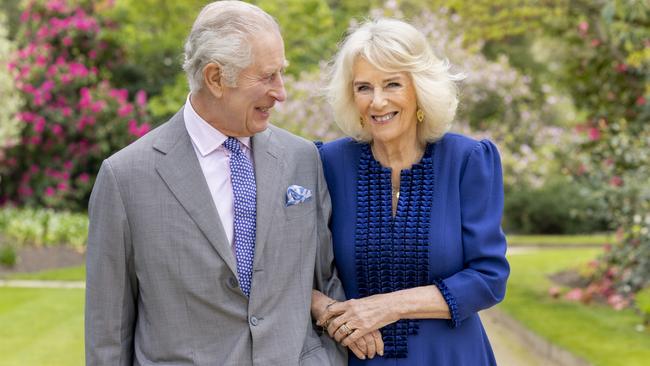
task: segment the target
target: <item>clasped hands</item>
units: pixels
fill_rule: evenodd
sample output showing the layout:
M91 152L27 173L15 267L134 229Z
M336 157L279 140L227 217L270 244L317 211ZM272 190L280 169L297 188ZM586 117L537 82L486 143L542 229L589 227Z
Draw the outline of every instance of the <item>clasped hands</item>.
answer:
M377 354L383 356L384 350L384 344L379 329L398 320L392 313L389 306L382 300L381 295L375 295L360 299L353 299L341 302L336 302L319 292L315 291L312 309L313 316L317 320L316 324L325 328L331 337L352 351L359 359L372 358Z

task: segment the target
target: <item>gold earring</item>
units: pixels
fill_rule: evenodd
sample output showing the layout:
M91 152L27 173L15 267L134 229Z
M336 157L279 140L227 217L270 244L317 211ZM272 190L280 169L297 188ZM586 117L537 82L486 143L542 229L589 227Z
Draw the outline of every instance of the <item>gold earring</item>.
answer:
M359 123L361 127L364 127L364 121L362 117L359 117Z
M421 123L424 121L424 116L425 118L424 111L423 113L422 109L418 108L416 112L416 117L418 122Z

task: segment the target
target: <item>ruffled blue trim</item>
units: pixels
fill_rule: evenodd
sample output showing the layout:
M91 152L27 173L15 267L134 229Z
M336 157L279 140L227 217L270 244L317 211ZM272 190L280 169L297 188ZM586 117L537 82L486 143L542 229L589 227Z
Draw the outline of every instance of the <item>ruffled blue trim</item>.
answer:
M433 281L436 286L437 286L449 308L451 318L449 323L451 328L456 328L460 326L460 322L457 303L455 297L451 293L446 285L441 278Z
M323 142L321 141L313 141L313 142L319 150L322 148L323 144Z
M370 146L366 144L362 148L359 165L357 189L357 209L355 239L355 260L358 288L361 297L427 285L429 269L429 230L435 180L433 170L433 146L428 146L422 160L410 169L401 171L400 194L394 217L392 213L391 170L383 167L373 158ZM407 336L417 334L419 326L418 320L405 319L381 328L384 342L384 357L393 358L407 358Z

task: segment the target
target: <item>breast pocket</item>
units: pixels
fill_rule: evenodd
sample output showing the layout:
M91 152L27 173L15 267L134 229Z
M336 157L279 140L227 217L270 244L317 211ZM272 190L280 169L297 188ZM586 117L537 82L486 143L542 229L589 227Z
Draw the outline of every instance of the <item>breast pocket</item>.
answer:
M307 219L312 217L315 210L316 203L313 197L306 201L294 204L294 205L284 207L284 211L285 217L287 221L303 218Z

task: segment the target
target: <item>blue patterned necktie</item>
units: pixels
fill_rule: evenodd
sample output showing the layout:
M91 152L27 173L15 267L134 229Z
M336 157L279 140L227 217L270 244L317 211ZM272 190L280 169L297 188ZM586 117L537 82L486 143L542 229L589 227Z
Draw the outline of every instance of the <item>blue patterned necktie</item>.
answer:
M224 142L223 146L231 152L230 159L231 180L234 197L234 240L235 252L237 263L237 270L241 289L249 297L252 280L252 273L256 233L256 183L252 163L241 149L240 142L231 136Z

